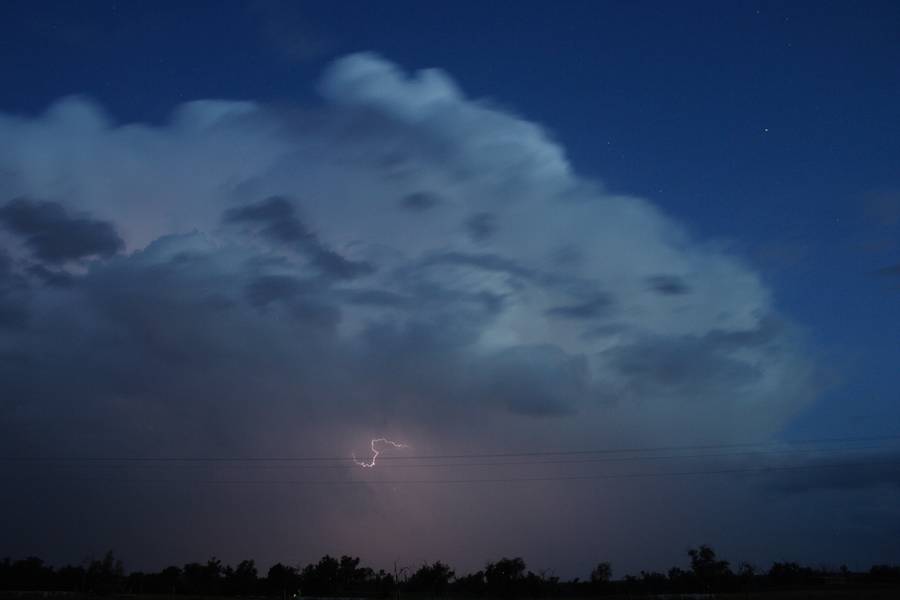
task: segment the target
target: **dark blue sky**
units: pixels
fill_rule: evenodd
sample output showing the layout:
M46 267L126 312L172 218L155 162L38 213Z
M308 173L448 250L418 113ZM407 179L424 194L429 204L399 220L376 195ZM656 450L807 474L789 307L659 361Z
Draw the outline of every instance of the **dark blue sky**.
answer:
M0 112L36 116L61 97L79 93L94 100L118 122L164 123L178 103L200 99L250 100L279 106L318 104L317 81L333 59L358 51L373 51L408 70L437 67L450 74L470 98L486 98L496 106L544 126L563 147L578 174L600 180L610 192L646 197L703 239L717 239L753 266L772 288L779 311L801 326L824 373L821 399L788 425L785 436L813 437L896 433L900 410L900 182L900 2L538 2L518 1L434 3L410 2L4 2L0 8Z

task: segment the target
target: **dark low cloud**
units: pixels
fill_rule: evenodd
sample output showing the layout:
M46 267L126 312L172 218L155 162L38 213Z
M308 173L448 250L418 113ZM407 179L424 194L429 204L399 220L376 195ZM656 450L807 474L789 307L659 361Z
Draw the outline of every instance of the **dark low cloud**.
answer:
M243 224L259 227L257 233L275 242L289 247L306 255L310 262L320 270L323 275L340 279L351 279L373 273L375 269L370 262L349 260L322 242L316 234L309 229L299 216L293 203L283 197L273 196L253 204L227 210L223 215L223 221L227 224Z
M258 276L247 285L247 296L250 303L255 307L264 308L273 302L291 300L301 294L304 288L303 282L296 277L281 275Z
M28 320L28 313L26 305L0 292L0 329L22 329Z
M438 195L430 192L422 191L407 194L402 198L400 203L401 207L407 210L415 212L425 212L439 205L441 201Z
M552 251L551 260L556 264L562 266L577 266L583 262L584 256L582 249L573 244L564 244Z
M844 491L883 487L900 487L900 452L888 452L858 454L842 458L821 458L811 459L793 468L777 471L777 464L767 479L767 486L771 489L786 493L806 493L824 490L839 490Z
M762 376L762 372L740 360L721 352L717 344L708 339L684 337L680 338L649 340L618 348L607 353L613 368L624 380L630 396L636 398L649 398L675 395L686 398L708 398L718 393L738 394L744 388L755 382Z
M311 261L323 274L340 279L352 279L372 274L376 269L374 265L368 261L359 261L349 260L337 252L326 247L322 246L317 246L310 249L310 257Z
M333 328L339 320L340 312L338 306L323 297L323 289L314 281L304 281L296 277L281 275L261 275L253 278L246 288L247 298L251 305L265 312L272 305L277 303L291 320L302 321L309 326L327 330Z
M270 197L254 204L226 210L222 219L226 223L250 223L263 226L259 233L271 239L285 244L306 243L314 238L313 234L309 231L296 214L295 206L288 200L281 197Z
M13 269L13 261L4 248L0 247L0 329L20 329L25 325L28 315L24 294L27 290L27 283L24 278L15 273Z
M877 271L878 274L885 277L900 277L900 263L893 265L882 268Z
M762 363L751 364L741 359L744 352L767 353L774 358L783 351L779 346L779 341L787 336L783 323L771 318L761 322L757 327L743 331L712 331L702 336L687 335L647 338L619 346L603 352L616 382L613 393L623 399L648 399L679 398L686 402L706 403L711 408L715 406L729 410L754 411L754 407L739 400L752 391L763 381L766 371ZM804 377L806 365L801 362L792 368L798 377Z
M864 203L864 210L866 215L877 224L889 228L894 227L900 223L900 192L893 190L883 190L869 195Z
M489 360L485 374L490 377L483 382L489 398L515 413L535 417L552 417L573 413L578 401L589 389L588 365L584 356L570 356L557 347L548 345L522 346L501 352Z
M414 298L386 290L374 289L362 289L360 290L351 290L344 293L345 302L356 305L401 308L414 306Z
M469 235L473 241L482 242L491 238L496 232L498 228L498 219L495 214L488 212L480 212L470 216L464 221L464 225Z
M124 249L124 243L110 222L93 219L85 214L70 214L60 203L35 201L23 198L16 198L0 208L0 223L10 231L22 237L27 245L38 258L48 263L57 264L92 256L109 257Z
M594 319L608 315L613 305L612 297L609 294L601 293L596 295L587 301L569 305L563 305L552 307L546 310L546 315L556 318L564 319L581 320Z
M486 253L443 252L431 255L425 259L424 266L442 265L470 267L487 271L504 273L524 279L533 279L539 275L534 269L525 266L513 259L507 258L497 254Z
M652 289L663 295L682 295L689 292L690 288L687 284L681 277L670 275L659 275L648 278L648 283Z
M71 285L75 278L71 273L61 269L50 269L42 264L34 264L29 267L27 271L30 275L49 285L54 286L63 287Z
M12 261L8 253L4 248L0 247L0 282L4 281L12 272Z

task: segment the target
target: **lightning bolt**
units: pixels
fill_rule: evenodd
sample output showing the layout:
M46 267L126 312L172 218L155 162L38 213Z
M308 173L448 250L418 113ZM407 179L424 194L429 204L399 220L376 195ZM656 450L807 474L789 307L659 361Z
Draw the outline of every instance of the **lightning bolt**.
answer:
M376 438L371 440L370 446L372 453L371 459L368 461L359 461L354 454L352 456L354 463L363 468L371 468L375 466L377 457L381 454L384 446L391 446L395 448L409 448L409 446L403 443L394 441L384 438ZM382 445L382 450L379 450L378 445Z

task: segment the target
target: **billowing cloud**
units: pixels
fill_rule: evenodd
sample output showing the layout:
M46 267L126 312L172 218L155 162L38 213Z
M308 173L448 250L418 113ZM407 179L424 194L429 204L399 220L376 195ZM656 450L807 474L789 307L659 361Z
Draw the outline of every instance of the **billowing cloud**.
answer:
M0 116L0 244L10 249L0 263L0 390L0 443L6 455L349 455L374 434L399 435L421 454L515 448L562 448L771 439L816 395L814 368L795 329L779 312L760 276L722 244L697 238L646 199L611 193L574 173L562 147L534 122L465 95L446 73L431 69L411 75L375 55L359 54L340 59L326 71L319 88L326 102L312 109L288 110L244 102L208 101L185 103L165 124L114 124L92 101L64 98L39 117ZM496 502L454 501L429 490L391 500L363 486L339 499L304 491L302 508L318 525L303 524L303 541L287 540L279 548L298 552L359 552L358 526L394 532L399 519L428 528L434 513L480 523L488 535L502 525L485 518ZM393 542L423 549L427 537L374 535L367 551L388 550ZM537 494L516 504L524 515L550 496ZM221 498L211 492L193 499L200 510ZM325 548L314 534L328 530L328 539L350 547ZM190 536L191 551L204 552L208 538Z

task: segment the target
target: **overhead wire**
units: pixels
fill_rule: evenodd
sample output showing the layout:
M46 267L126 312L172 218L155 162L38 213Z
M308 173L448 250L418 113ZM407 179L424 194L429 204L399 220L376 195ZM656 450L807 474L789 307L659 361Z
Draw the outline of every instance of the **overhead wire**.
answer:
M801 446L821 444L870 442L900 440L900 434L871 436L818 438L793 440L758 442L678 445L647 447L631 447L567 450L505 452L414 455L404 454L378 456L380 461L401 461L435 459L496 458L514 458L646 453L653 452L696 451L797 445ZM346 456L274 456L270 457L256 456L156 456L19 456L8 455L0 457L0 462L11 463L50 462L346 462L350 458Z
M0 463L19 467L40 465L42 469L22 477L5 478L21 482L47 481L102 482L108 484L146 484L273 485L397 485L556 482L665 477L711 476L825 469L862 469L874 467L900 467L900 461L879 459L874 453L868 460L855 462L824 462L717 468L713 465L705 468L671 471L618 472L490 477L424 478L262 479L207 478L91 477L72 475L72 469L123 469L160 470L168 473L172 468L209 469L219 473L234 469L261 471L272 469L301 469L305 470L340 469L345 472L356 472L348 457L313 457L309 456L275 457L174 456L158 457L113 456L101 457L0 457ZM749 443L671 445L667 446L514 452L479 452L452 454L398 455L378 457L388 462L387 469L482 468L504 468L527 467L533 470L548 466L630 463L743 457L764 458L792 455L812 456L831 453L880 452L896 449L885 443L900 440L900 435L838 437Z
M390 464L388 469L412 469L528 466L555 465L576 465L626 462L684 460L735 457L755 457L797 455L807 455L821 453L850 453L886 449L882 446L872 445L863 446L820 448L782 449L686 454L681 454L622 456L605 456L586 458L551 459L537 458L526 460L511 460L479 462L410 463ZM274 464L227 464L218 468L249 470L321 470L325 469L342 470L355 470L356 466L347 458L344 464L332 464L312 465L308 464L292 465L280 463ZM110 458L110 464L73 465L65 464L55 466L78 468L132 469L136 468L155 469L206 469L210 467L206 464L166 464L160 465L142 462L136 464L126 461L120 463Z
M705 470L634 473L593 474L589 475L524 477L486 478L434 479L385 479L305 480L221 479L133 479L111 478L70 478L69 481L85 481L122 484L180 484L239 485L406 485L433 484L461 484L582 481L619 479L720 475L737 474L759 474L773 472L810 470L836 468L862 468L874 466L896 467L900 470L900 461L867 461L851 463L832 463ZM18 478L17 482L40 481L40 479Z

